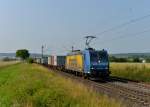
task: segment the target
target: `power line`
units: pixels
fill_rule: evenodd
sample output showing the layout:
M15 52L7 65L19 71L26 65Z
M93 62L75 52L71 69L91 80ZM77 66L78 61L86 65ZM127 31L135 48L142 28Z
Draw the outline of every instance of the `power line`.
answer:
M148 30L143 30L143 31L131 34L127 35L124 35L118 36L108 40L107 41L111 41L124 38L129 37L134 37L141 36L139 35L147 32L150 32L150 29L146 29ZM101 43L106 43L106 41L104 42ZM109 42L109 43L110 43L111 42Z
M46 51L47 52L52 53L50 54L54 54L63 53L64 55L64 52L70 52L71 51L71 47L69 48L68 48L65 46L58 47L61 48L57 50L55 47L55 50L53 46L53 48L49 46Z
M133 19L130 20L126 22L119 25L113 27L109 29L108 29L96 34L97 35L101 35L108 32L118 29L119 29L125 26L139 21L147 18L150 17L150 14L147 15Z

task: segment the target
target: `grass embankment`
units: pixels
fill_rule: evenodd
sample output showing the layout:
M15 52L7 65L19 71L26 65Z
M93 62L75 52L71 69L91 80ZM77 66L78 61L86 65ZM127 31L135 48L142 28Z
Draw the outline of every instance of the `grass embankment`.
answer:
M10 106L17 107L122 107L122 104L118 102L116 104L116 101L105 96L97 94L93 92L80 83L78 83L69 79L66 79L60 76L59 76L53 72L49 72L48 69L45 68L41 66L34 64L25 64L21 63L0 69L0 107L12 107Z
M110 69L112 74L110 75L120 77L128 79L140 81L145 82L150 82L150 64L148 63L111 63L110 65Z

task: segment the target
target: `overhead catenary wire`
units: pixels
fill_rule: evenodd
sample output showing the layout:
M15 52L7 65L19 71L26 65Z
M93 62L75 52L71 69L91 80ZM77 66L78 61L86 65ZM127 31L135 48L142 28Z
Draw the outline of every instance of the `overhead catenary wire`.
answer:
M58 54L56 55L60 54L58 55L63 55L67 52L70 52L71 50L71 48L66 48L68 47L64 46L59 47L59 49L54 48L49 46L46 51L48 53L52 55Z
M133 19L130 20L119 25L113 27L105 30L99 33L95 34L96 38L97 37L105 33L113 31L124 27L130 24L135 23L139 21L143 20L149 17L150 17L150 14L143 16ZM133 37L133 35L138 36L140 34L145 33L150 31L150 29L148 30L144 30L144 31L132 34L129 34L129 35ZM108 40L108 41L115 40L126 37L128 37L128 35L127 36L123 35L119 36L118 36ZM65 47L66 48L60 51L61 52L65 50L66 52L66 50L69 51L71 51ZM106 43L106 42L107 41L103 42ZM102 41L101 43L103 43ZM47 49L46 51L48 51Z
M101 32L96 34L97 35L101 35L105 33L113 31L124 27L130 24L135 23L139 21L143 20L149 17L150 17L150 14L143 16L133 19L130 20L119 25L113 27L105 30Z
M134 38L141 35L142 34L148 32L150 32L150 28L139 32L138 32L130 34L126 34L115 37L106 41L108 42L107 43L112 43L110 42L107 41L110 41L126 38L129 37L134 37ZM100 42L103 44L105 43L107 42Z

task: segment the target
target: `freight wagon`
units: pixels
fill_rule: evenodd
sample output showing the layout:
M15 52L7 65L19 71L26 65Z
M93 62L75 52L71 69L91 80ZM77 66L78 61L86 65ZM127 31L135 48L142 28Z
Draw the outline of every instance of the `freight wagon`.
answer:
M49 56L48 59L48 66L49 66L56 69L64 69L65 68L65 64L66 56Z
M73 72L77 75L82 75L86 78L91 77L108 77L110 73L109 70L109 65L108 54L106 50L96 51L98 50L91 49L87 49L83 51L76 51L69 53L66 57L66 63L65 67L68 71Z
M48 57L45 57L41 58L41 64L46 65L48 64Z
M41 64L41 58L36 58L35 61L37 64Z

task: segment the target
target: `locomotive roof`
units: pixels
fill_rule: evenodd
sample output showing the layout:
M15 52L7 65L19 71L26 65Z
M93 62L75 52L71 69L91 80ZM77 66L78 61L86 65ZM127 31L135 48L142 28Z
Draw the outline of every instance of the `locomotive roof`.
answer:
M76 50L78 51L71 51L73 52L66 54L69 55L73 55L82 54L82 51L80 50Z
M67 54L68 56L71 55L75 55L82 54L84 52L80 50L75 50L77 51L72 51L72 52ZM107 52L107 51L103 49L101 50L90 49L86 49L87 51L92 52L99 52L97 51L102 52ZM84 49L84 51L85 51L85 50Z

